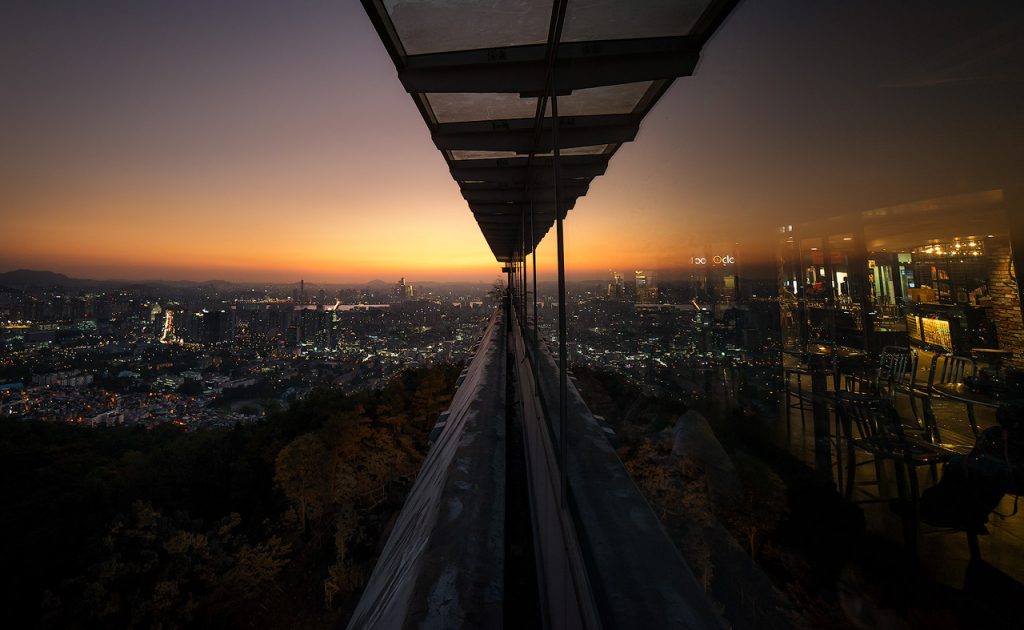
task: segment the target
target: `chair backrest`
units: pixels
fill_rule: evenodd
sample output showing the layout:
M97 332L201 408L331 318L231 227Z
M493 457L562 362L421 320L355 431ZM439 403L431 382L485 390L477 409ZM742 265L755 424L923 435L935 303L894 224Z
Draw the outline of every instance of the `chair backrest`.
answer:
M964 382L965 378L975 376L977 369L975 361L969 357L958 356L953 354L936 354L933 358L929 370L928 383L929 389L936 384L957 383Z
M889 401L870 395L843 392L838 395L838 407L848 438L854 438L853 430L856 430L860 437L885 450L894 451L907 444L901 421L894 407Z
M907 347L890 345L883 348L880 357L880 362L875 383L876 391L887 397L890 401L894 400L897 389L902 388L914 388L916 379L918 366L918 355L916 351Z

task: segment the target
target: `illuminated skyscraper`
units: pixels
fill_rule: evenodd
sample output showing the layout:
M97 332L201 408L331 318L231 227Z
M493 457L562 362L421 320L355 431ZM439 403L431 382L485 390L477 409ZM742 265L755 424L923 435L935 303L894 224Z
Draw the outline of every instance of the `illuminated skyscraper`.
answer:
M405 301L413 298L414 293L412 285L406 282L406 278L402 277L397 284L395 290L395 294L398 301Z
M625 300L625 285L624 276L620 273L612 270L612 279L607 288L607 297L617 300Z
M657 291L655 275L646 273L642 270L635 270L635 302L641 304L653 304L657 302Z

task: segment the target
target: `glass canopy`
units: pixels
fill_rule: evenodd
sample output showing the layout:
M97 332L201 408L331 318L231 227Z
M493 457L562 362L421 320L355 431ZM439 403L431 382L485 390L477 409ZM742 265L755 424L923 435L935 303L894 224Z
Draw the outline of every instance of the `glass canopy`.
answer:
M414 100L430 130L433 143L442 152L497 261L517 260L534 249L560 214L566 214L587 191L593 178L602 175L620 144L634 140L643 119L675 78L691 74L704 44L736 4L734 0L396 0L362 0L394 63L401 81ZM558 148L561 180L554 182L553 154ZM558 120L552 119L553 99L557 102Z

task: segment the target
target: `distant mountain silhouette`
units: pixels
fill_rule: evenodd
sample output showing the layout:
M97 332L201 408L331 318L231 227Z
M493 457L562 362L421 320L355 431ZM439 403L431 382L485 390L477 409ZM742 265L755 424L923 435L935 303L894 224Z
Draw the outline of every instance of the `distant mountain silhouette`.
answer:
M99 287L146 290L156 287L169 287L184 288L207 287L226 289L242 286L238 284L223 280L190 281L186 280L152 280L142 281L113 279L103 280L72 278L62 273L40 270L19 269L7 272L0 272L0 286L20 289L31 287L72 287L76 288L87 287L93 288Z
M12 271L0 273L0 285L19 288L24 287L72 286L95 285L97 281L71 278L64 274L49 271L20 269Z
M263 289L270 288L295 288L299 283L259 282L241 282L218 279L197 281L193 280L171 280L157 279L133 280L112 278L101 280L70 277L63 273L41 270L19 269L0 273L0 288L16 289L59 287L101 289L131 289L143 291L159 288L185 289L207 287L224 291L236 290L251 287ZM476 290L485 285L489 286L492 282L474 281L445 281L417 280L412 282L418 291L431 289ZM305 282L306 291L315 291L321 288L332 290L339 288L360 288L365 287L377 290L388 289L397 284L397 280L389 281L375 279L365 283L352 282L342 283L321 283Z

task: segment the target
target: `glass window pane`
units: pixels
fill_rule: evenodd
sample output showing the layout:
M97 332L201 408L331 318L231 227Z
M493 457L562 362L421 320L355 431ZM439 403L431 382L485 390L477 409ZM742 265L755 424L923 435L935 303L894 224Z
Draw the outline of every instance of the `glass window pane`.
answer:
M523 98L512 93L427 93L426 97L437 120L441 123L489 120L534 118L538 100L534 97ZM606 86L576 90L572 94L558 98L560 116L572 116L632 113L654 82L646 81L610 86ZM551 114L550 102L546 113Z
M419 54L543 43L547 41L552 3L548 0L505 0L485 3L474 0L385 0L384 4L407 54Z
M518 153L511 151L488 151L466 150L450 150L451 160L490 159L519 157Z
M628 114L633 112L637 105L654 83L651 81L640 82L575 90L571 95L558 97L559 116L571 116L617 114ZM549 102L548 113L551 111Z
M521 98L518 94L502 93L428 93L427 99L436 118L441 123L509 119L534 118L537 107L537 98Z

